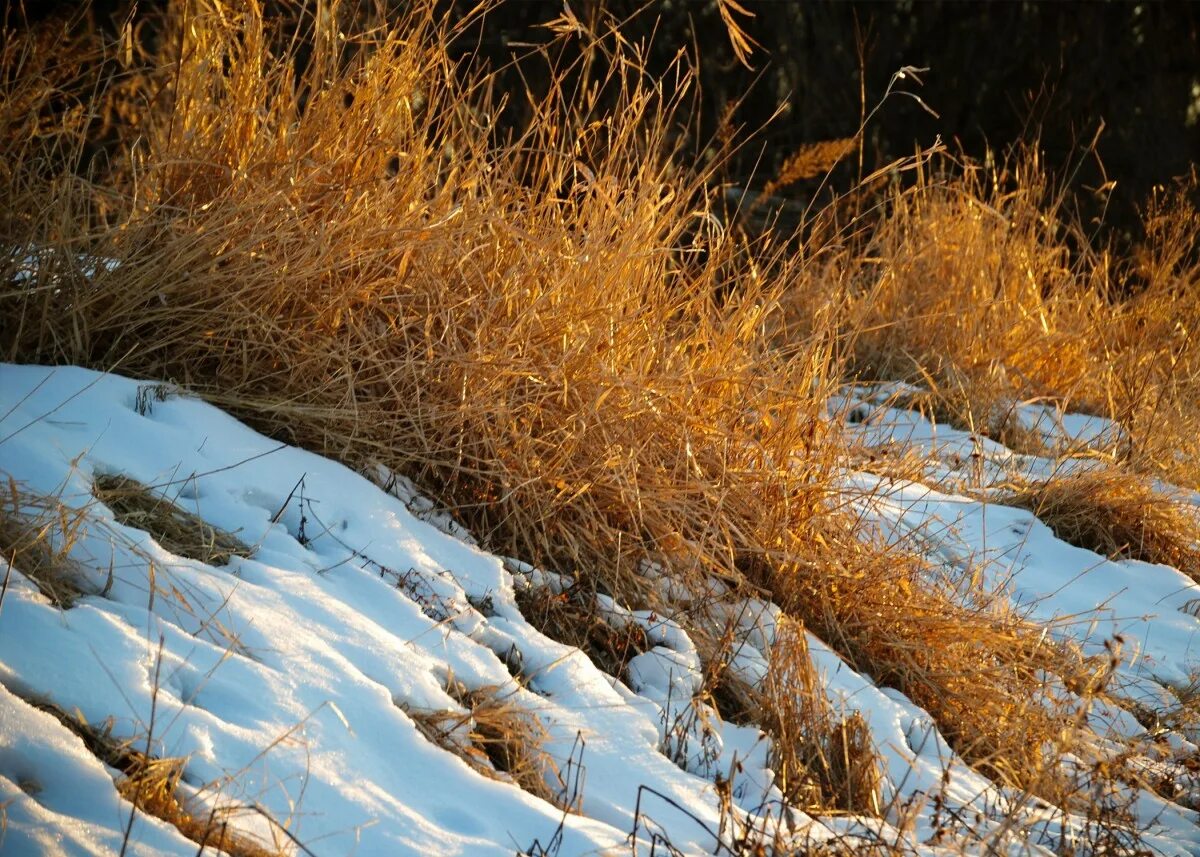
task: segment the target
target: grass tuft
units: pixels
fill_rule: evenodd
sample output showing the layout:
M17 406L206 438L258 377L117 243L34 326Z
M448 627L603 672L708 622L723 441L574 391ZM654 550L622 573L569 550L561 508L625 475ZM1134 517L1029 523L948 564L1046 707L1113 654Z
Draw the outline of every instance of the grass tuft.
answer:
M625 668L632 659L650 648L645 632L640 626L632 622L621 623L612 617L606 616L597 608L594 598L586 593L576 584L559 593L547 585L531 585L516 588L516 600L523 617L545 635L561 643L578 648L602 671L619 680L626 681Z
M119 523L147 532L161 545L174 554L216 566L226 565L233 556L248 557L252 551L235 537L208 524L196 515L183 509L132 478L118 475L96 475L92 489L96 498L110 509Z
M1164 493L1145 478L1116 468L1089 468L1060 473L1048 480L1023 484L1002 493L1000 502L1030 510L1062 540L1110 558L1139 560L1170 565L1200 583L1200 516L1195 507L1182 498Z
M80 566L71 556L71 549L87 518L86 510L70 509L55 499L34 495L9 477L7 489L0 497L0 549L6 562L29 578L52 603L63 609L71 608L78 597L86 593L86 579Z
M810 658L803 628L787 622L779 630L771 652L770 669L759 692L757 707L761 713L758 718L772 740L769 764L776 773L776 781L790 804L803 808L818 808L825 813L832 810L861 815L880 816L882 772L869 729L857 711L842 720L832 711Z
M488 686L471 691L459 689L465 711L416 709L404 706L405 711L427 740L457 756L478 773L491 779L510 783L564 810L577 811L577 807L567 803L567 787L553 759L543 748L549 734L537 716L516 704L511 692L504 694L501 688Z
M215 810L205 815L193 814L179 793L179 782L185 767L186 759L172 757L156 758L134 748L131 741L120 740L111 735L112 724L92 725L50 703L40 702L34 706L52 715L65 727L82 740L87 750L109 767L122 773L116 784L117 790L141 812L170 824L191 841L199 844L201 852L207 849L233 857L278 857L287 852L264 847L248 837L230 830L225 814Z

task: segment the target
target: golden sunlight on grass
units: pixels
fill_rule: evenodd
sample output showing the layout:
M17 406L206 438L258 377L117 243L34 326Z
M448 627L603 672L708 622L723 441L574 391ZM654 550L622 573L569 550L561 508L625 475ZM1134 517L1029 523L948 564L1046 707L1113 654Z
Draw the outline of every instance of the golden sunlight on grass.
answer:
M588 43L588 84L616 94L618 109L597 117L562 72L521 133L500 135L495 124L504 102L486 71L465 69L446 54L453 32L423 3L387 27L365 19L345 33L323 19L305 25L303 57L255 3L167 3L155 44L141 44L118 74L118 46L102 34L50 22L6 40L0 52L0 187L5 257L0 257L0 336L6 360L79 364L180 383L267 433L361 468L372 461L408 476L461 517L490 550L571 573L588 592L611 592L633 608L677 608L641 571L651 561L700 587L716 579L737 593L765 594L864 673L926 708L962 757L1000 782L1066 805L1076 798L1052 764L1088 742L1050 677L1080 688L1094 666L981 591L966 600L919 557L872 541L833 500L849 446L826 412L830 396L850 378L918 381L938 394L924 404L940 417L1019 444L1000 412L1026 397L1055 398L1120 421L1128 433L1106 453L1132 472L1200 486L1200 366L1190 326L1200 313L1194 252L1196 216L1180 194L1151 206L1147 244L1127 261L1090 246L1036 157L989 170L930 152L897 166L893 186L882 172L806 222L802 239L744 233L714 203L715 167L693 168L673 149L673 129L688 107L643 73L636 48L576 22L558 35ZM770 681L741 712L768 730L789 801L880 814L877 763L860 723L818 707L802 631L778 643ZM1196 578L1195 528L1131 477L1054 479L1011 498L1094 549L1172 563ZM545 792L533 722L512 722L503 699L482 693L457 712L409 712L425 735L475 767ZM128 481L98 480L97 497L175 552L215 563L247 549ZM615 677L646 642L591 620L587 600L530 591L520 606L542 630L584 650ZM771 187L828 169L854 151L855 137L802 150ZM33 577L62 605L77 594L47 553ZM5 511L5 550L38 551ZM696 251L695 223L711 224Z

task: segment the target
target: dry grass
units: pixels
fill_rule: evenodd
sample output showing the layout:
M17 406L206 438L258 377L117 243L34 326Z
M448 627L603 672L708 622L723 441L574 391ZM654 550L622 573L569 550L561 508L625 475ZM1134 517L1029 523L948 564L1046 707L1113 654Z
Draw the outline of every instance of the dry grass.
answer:
M789 804L812 814L846 813L879 816L881 812L881 772L870 732L856 711L841 719L832 709L810 657L803 626L788 619L775 631L775 642L770 648L768 673L762 682L754 686L730 668L731 654L740 643L730 629L717 641L695 636L704 651L705 672L700 696L715 707L722 719L742 725L752 724L762 729L771 740L768 764L775 773L775 782Z
M120 589L130 586L147 597L147 603L171 612L188 626L199 626L197 634L218 645L246 655L247 649L219 615L223 607L178 576L169 564L163 565L137 539L118 529L107 514L100 513L101 498L82 493L78 499L60 492L48 495L32 491L27 485L10 478L0 499L0 550L10 566L32 581L43 595L59 608L70 609L81 596L109 597L115 585ZM247 548L130 479L100 476L98 493L115 502L117 521L145 529L169 550L204 561L224 562L232 553L245 556Z
M943 734L965 759L997 781L1054 800L1063 787L1052 775L1054 748L1063 745L1062 721L1068 700L1057 699L1044 680L1044 672L1071 680L1089 669L1076 652L1047 640L1041 629L1030 626L1002 602L993 601L984 593L965 591L942 579L939 569L924 558L893 548L872 547L851 531L830 530L825 534L827 549L790 567L766 570L777 599L854 667L884 686L896 688L933 716Z
M1044 456L1052 455L1056 452L1037 430L1023 425L1018 417L1017 404L1005 398L1009 391L986 387L981 381L965 382L960 378L958 388L937 388L895 395L886 403L888 407L912 410L931 422L978 434L995 440L1014 452L1021 454Z
M1010 419L1013 401L1054 400L1069 409L1115 419L1126 433L1106 451L1136 470L1191 486L1199 485L1200 367L1189 322L1197 316L1200 275L1199 215L1194 207L1195 175L1160 193L1145 208L1145 240L1125 257L1094 244L1088 231L1072 216L1069 194L1054 184L1035 152L1023 151L989 168L943 160L915 164L915 181L888 191L881 216L853 221L841 229L863 237L863 252L828 258L812 267L813 287L792 292L793 310L802 327L815 308L835 307L845 351L859 378L911 381L934 391L924 406L950 422L1019 446L1033 439Z
M1091 468L1061 473L1046 481L1020 485L1000 495L1000 502L1029 509L1062 540L1110 558L1126 558L1170 565L1200 583L1200 515L1195 507L1182 498L1170 496L1155 488L1146 478L1114 468Z
M805 809L833 810L862 815L881 816L881 790L882 774L869 731L860 715L854 711L842 720L831 710L809 656L803 628L787 623L780 630L771 652L770 669L756 700L760 713L756 719L773 739L769 763L776 774L776 783L790 803Z
M111 732L111 723L98 726L90 724L50 703L37 703L35 707L52 715L64 726L83 741L86 748L102 762L122 774L116 785L120 794L140 811L175 827L183 836L200 845L200 852L207 850L235 857L279 857L284 851L266 848L254 841L229 829L226 814L214 810L203 817L193 814L178 793L179 782L186 760L182 758L154 758L133 747L133 742L115 739Z
M68 508L54 498L36 496L9 478L6 490L0 498L0 551L9 565L18 569L36 585L43 595L60 608L69 608L86 590L86 580L79 565L71 556L71 549L87 518L86 510Z
M803 146L785 160L774 179L766 183L756 203L784 188L796 182L824 175L859 147L859 137L850 137L817 142Z
M1050 395L1123 420L1129 466L1196 481L1195 356L1179 319L1195 318L1189 234L1170 218L1184 203L1168 202L1138 270L1147 284L1124 294L1103 252L1073 258L1055 197L1037 165L992 176L968 166L940 175L918 158L908 184L845 226L836 205L799 254L721 226L707 186L714 174L691 170L671 147L687 101L664 97L629 44L564 19L555 32L592 45L584 77L561 75L522 132L500 139L492 120L503 106L488 77L450 61L446 47L454 35L421 3L391 28L366 20L319 18L298 35L306 63L255 4L168 3L155 49L139 44L133 65L110 78L119 46L47 24L0 47L0 139L12 155L0 169L3 244L14 249L0 281L0 336L10 360L77 363L179 382L271 434L360 467L372 461L408 476L462 518L490 549L562 571L640 608L662 600L640 572L649 558L676 575L766 592L861 670L927 708L960 753L1005 783L1050 792L1042 746L1061 742L1060 721L1042 705L1043 673L1071 676L1082 666L994 603L968 603L917 558L883 552L833 507L832 482L846 451L824 405L845 371L929 381L959 400L953 413L993 415L1005 402ZM134 512L209 561L240 551L211 530L122 484ZM630 647L592 639L593 621L577 643L619 672ZM845 770L846 806L870 807L866 775ZM524 604L566 637L564 603ZM861 739L852 723L826 751L830 767ZM618 95L616 113L594 115L589 86ZM28 282L15 276L28 246L43 260ZM685 246L697 220L710 224L703 254ZM861 193L879 193L880 172Z
M209 525L196 515L181 508L160 494L156 493L132 478L118 475L97 475L94 480L93 491L96 498L109 508L119 523L147 532L162 546L174 554L216 566L225 565L234 556L246 557L250 555L250 549L233 536Z
M545 727L535 715L518 705L510 688L507 693L496 686L459 693L465 711L404 709L426 739L457 756L478 773L491 779L510 783L564 810L577 811L578 807L567 803L572 797L555 761L543 748L548 736ZM557 781L557 789L550 785Z
M523 617L544 634L561 643L578 648L601 670L617 679L625 681L625 668L632 659L650 648L646 635L641 627L631 622L620 626L598 610L593 598L576 586L557 593L548 586L530 586L516 589L516 600Z

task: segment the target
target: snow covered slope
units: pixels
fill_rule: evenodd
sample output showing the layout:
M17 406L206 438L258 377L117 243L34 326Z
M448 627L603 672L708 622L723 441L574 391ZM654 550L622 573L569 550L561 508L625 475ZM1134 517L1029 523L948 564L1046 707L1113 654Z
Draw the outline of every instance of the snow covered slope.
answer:
M637 624L651 643L616 681L576 650L544 637L521 615L514 590L531 582L558 587L562 577L483 552L402 485L390 491L328 459L266 439L217 409L169 390L79 369L0 365L0 470L6 490L84 510L69 531L80 593L67 610L54 604L17 565L9 570L0 613L0 849L6 854L109 854L121 851L132 808L113 786L116 774L46 709L51 705L87 724L111 723L112 734L158 756L186 759L180 788L199 807L233 808L232 826L284 853L380 855L595 854L733 852L733 832L757 825L794 842L897 843L912 851L1034 853L1065 847L1084 822L1017 800L960 762L924 712L895 691L878 689L814 638L808 642L830 698L841 712L860 711L886 764L887 821L846 817L813 819L782 810L766 764L768 743L755 729L724 723L692 697L701 673L694 645L670 619L608 605L615 622ZM989 565L1040 620L1102 608L1094 622L1055 628L1096 646L1117 631L1138 642L1124 674L1130 694L1157 701L1193 680L1200 620L1184 609L1200 588L1172 568L1110 561L1061 543L1028 513L972 502L911 484L886 487L872 514L909 532L943 520L934 549L952 557L989 553ZM248 549L217 565L175 554L143 530L122 523L93 493L96 481L130 478L239 540ZM502 773L489 776L447 747L470 731L470 701L481 694L523 713L546 732L542 790L523 788ZM1197 813L1146 794L1134 806L1147 843L1161 853L1200 853ZM198 846L165 823L138 813L129 832L126 854L195 854ZM739 654L745 676L761 675L772 636L771 606L756 602ZM929 845L947 811L977 818L970 831ZM1129 733L1142 728L1125 711L1096 712L1105 727ZM450 713L450 725L436 742L423 724L431 713ZM875 477L847 474L847 489L880 489ZM1177 753L1194 753L1196 736L1173 736Z

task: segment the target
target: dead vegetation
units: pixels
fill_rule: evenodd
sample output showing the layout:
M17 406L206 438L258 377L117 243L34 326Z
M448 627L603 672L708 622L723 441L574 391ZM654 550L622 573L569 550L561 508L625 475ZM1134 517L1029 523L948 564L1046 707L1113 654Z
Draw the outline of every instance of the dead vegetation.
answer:
M71 556L71 548L86 520L86 510L70 509L54 498L36 496L9 478L0 499L0 552L9 565L20 570L54 604L62 609L70 608L78 597L86 592L86 578L78 563Z
M168 3L158 26L173 37L135 46L131 67L108 77L119 46L51 20L0 47L0 139L11 156L0 169L6 259L0 285L0 337L9 360L76 363L177 381L269 433L359 467L373 461L408 476L462 518L490 549L597 582L627 603L654 606L665 600L640 571L649 558L678 576L766 593L863 672L927 708L959 753L1002 783L1060 798L1043 747L1064 745L1060 717L1045 704L1045 675L1069 678L1086 669L1074 654L985 598L968 603L919 557L883 550L836 506L833 485L846 449L825 411L829 396L846 377L932 379L947 397L938 413L1013 440L1003 403L1050 395L1119 419L1130 437L1119 453L1130 469L1198 485L1197 360L1185 320L1197 317L1192 221L1182 196L1156 202L1144 253L1122 266L1084 243L1035 157L988 170L927 155L869 176L855 193L814 218L805 250L725 227L712 203L713 170L692 170L672 147L687 96L669 99L642 74L636 49L606 31L590 32L565 9L554 32L590 43L589 78L577 86L563 73L524 131L499 141L491 120L503 106L484 72L465 73L445 51L454 34L420 3L400 23L319 17L300 34L306 62L257 5L199 1ZM879 809L860 725L799 709L789 693L809 681L801 666L780 667L777 688L742 713L774 728L790 795L861 812ZM96 492L122 521L146 530L173 552L219 564L246 548L135 482L102 477ZM612 628L575 594L527 591L525 615L617 676L645 640ZM475 737L457 750L473 766L531 771L505 744L504 705L469 704ZM1154 544L1164 520L1142 513L1142 525L1110 534L1117 549ZM852 143L837 140L789 166L797 176L846 156ZM590 114L587 86L615 90L621 108L609 117ZM417 715L433 740L445 741L461 715ZM698 217L710 225L701 254L686 240ZM37 270L21 274L27 247L39 248ZM799 724L821 722L815 739Z
M145 530L170 551L204 561L223 562L233 555L247 556L249 551L234 538L216 529L133 480L122 477L99 476L93 483L94 494L83 491L71 495L62 485L52 494L42 494L9 477L0 496L0 554L9 566L34 583L42 594L60 609L70 609L84 596L128 598L134 593L195 629L198 636L246 656L249 652L221 615L222 606L179 578L171 564L163 564L134 537L113 525L113 520L99 510L106 497L114 502L116 521Z
M1062 540L1110 558L1125 558L1170 565L1200 583L1200 518L1195 507L1179 496L1173 496L1155 487L1147 478L1115 468L1090 467L1061 473L1046 481L1021 484L1002 494L999 501L1030 510Z
M1041 456L1054 455L1057 451L1050 447L1039 432L1021 424L1016 402L1004 400L1009 391L1000 390L971 381L969 390L962 385L966 383L961 378L958 388L936 388L896 395L887 401L886 406L914 411L931 422L948 426L995 440L1016 453Z
M519 705L512 689L488 686L471 691L451 687L464 710L425 710L402 706L423 736L432 743L460 758L475 771L491 779L510 783L564 810L577 811L578 795L572 795L557 763L543 748L549 734L537 716Z
M88 751L106 765L120 772L115 788L139 811L173 826L185 837L200 846L200 852L208 850L234 857L279 857L287 852L277 848L268 848L249 838L230 829L227 811L214 810L195 815L179 792L179 782L186 763L184 758L155 758L134 747L134 741L116 739L112 733L112 722L96 725L87 723L78 713L72 715L52 703L40 702L34 706L51 715L83 742Z
M198 516L180 507L136 480L126 476L100 474L93 480L93 492L96 498L109 508L119 523L148 532L163 547L175 554L215 566L225 565L234 556L246 557L250 555L250 549L233 536L210 525Z
M1199 483L1196 406L1200 369L1189 320L1195 318L1200 268L1194 174L1160 190L1143 210L1144 241L1126 255L1096 244L1074 213L1070 193L1054 180L1035 150L1019 149L987 168L971 163L930 169L928 164L915 164L916 181L887 192L887 216L858 225L868 236L864 255L833 258L821 269L822 284L791 293L793 316L807 330L813 310L836 307L844 350L859 380L907 380L932 392L916 405L951 423L1038 453L1038 441L1011 419L1013 402L1054 400L1070 410L1114 419L1123 431L1104 450L1135 471L1191 487Z
M1062 745L1061 717L1068 700L1056 699L1045 680L1046 675L1073 677L1088 669L1077 653L1046 638L1041 629L1029 625L1004 602L990 599L987 594L956 591L931 561L912 553L863 543L859 534L829 529L824 535L830 548L791 567L767 571L774 596L853 666L883 686L896 688L933 716L939 728L960 755L998 782L1039 793L1050 801L1059 787L1048 773L1054 748Z
M637 623L624 622L603 614L597 607L594 597L588 595L577 585L557 593L549 586L530 585L516 589L516 600L523 617L549 637L561 643L578 648L601 670L618 680L626 681L625 668L632 659L650 648L645 632Z
M770 669L764 682L751 699L757 711L754 720L762 726L773 742L769 762L777 777L776 782L790 803L807 810L834 811L879 817L882 813L882 774L869 729L857 711L842 717L832 710L811 661L803 629L788 623L780 630L771 652Z

